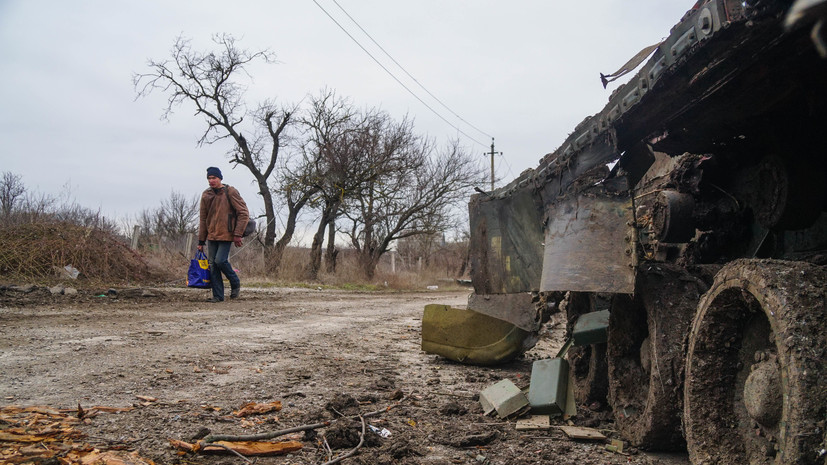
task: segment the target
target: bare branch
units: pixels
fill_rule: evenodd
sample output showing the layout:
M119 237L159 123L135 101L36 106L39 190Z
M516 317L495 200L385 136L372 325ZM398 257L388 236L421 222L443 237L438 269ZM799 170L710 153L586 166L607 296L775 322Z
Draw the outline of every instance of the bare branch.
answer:
M322 428L330 425L338 421L359 418L363 419L378 416L391 410L399 405L406 400L410 396L405 396L387 407L367 413L345 417L333 420L283 429L271 432L249 435L208 435L198 442L203 445L214 443L220 441L232 442L247 441L259 441L273 439L288 434Z
M334 459L324 463L323 465L332 465L340 462L345 459L355 455L357 451L361 448L364 443L364 439L366 431L366 423L364 418L360 414L359 418L362 426L361 430L359 443L349 452Z
M168 97L161 117L167 119L178 106L187 105L194 109L194 115L204 119L205 129L197 140L198 145L210 144L230 140L232 144L227 153L230 164L245 166L253 177L264 202L264 212L267 219L264 241L265 247L270 248L274 245L276 235L275 222L276 215L272 192L269 184L279 166L279 158L289 138L287 133L292 125L294 109L277 110L275 104L269 101L257 106L257 110L250 112L245 101L246 85L241 79L251 79L247 67L254 61L275 62L275 55L268 50L249 51L239 47L231 34L217 34L211 37L217 49L205 52L194 50L189 39L178 37L173 44L169 60L148 60L149 72L132 75L137 97L144 97L157 90ZM281 259L281 251L277 250L267 259L276 270ZM297 215L299 208L289 214ZM276 192L284 192L278 185ZM293 233L289 232L288 242Z
M419 235L432 235L450 228L449 211L466 198L469 189L482 182L482 170L467 153L455 141L441 151L437 151L432 142L412 135L412 126L404 121L396 125L385 126L383 136L374 147L375 153L373 166L383 168L376 171L375 176L363 185L363 190L351 196L343 213L352 225L346 232L359 254L361 263L366 275L371 276L379 259L389 248L393 241Z

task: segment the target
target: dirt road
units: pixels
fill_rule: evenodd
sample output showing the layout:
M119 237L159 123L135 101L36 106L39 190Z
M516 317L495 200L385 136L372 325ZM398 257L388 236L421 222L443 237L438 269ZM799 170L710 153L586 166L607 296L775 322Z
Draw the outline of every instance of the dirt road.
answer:
M365 446L343 463L524 464L547 462L566 464L687 464L685 457L654 455L633 451L629 456L607 453L602 444L569 441L558 429L528 433L515 431L515 423L484 416L476 398L480 390L505 377L522 386L527 386L533 360L552 356L561 341L561 325L547 327L538 346L521 359L501 367L487 368L460 365L420 351L420 319L425 303L464 305L468 292L372 293L301 289L246 289L239 300L217 304L205 303L206 292L186 289L121 290L114 299L95 292L52 296L43 288L30 293L0 292L0 404L68 408L100 406L135 408L127 412L99 414L82 427L89 443L100 448L127 448L159 463L243 463L240 458L226 455L177 455L167 439L191 440L204 427L216 434L252 434L323 421L344 414L374 411L393 404L392 395L399 389L406 397L395 408L370 420L370 424L390 431L388 439L367 433ZM257 458L260 464L317 464L329 459L324 440L339 454L357 445L361 423L340 422L315 436L293 435L303 443L303 449L285 456ZM247 402L282 402L282 411L238 419L230 413ZM610 412L586 412L575 421L611 432Z

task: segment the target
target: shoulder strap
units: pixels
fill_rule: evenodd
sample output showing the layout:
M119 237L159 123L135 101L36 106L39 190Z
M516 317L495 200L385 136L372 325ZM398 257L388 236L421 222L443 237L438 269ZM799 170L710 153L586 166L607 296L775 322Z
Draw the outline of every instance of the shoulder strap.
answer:
M230 208L232 211L233 216L237 216L236 210L230 198L228 187L227 185L223 185L222 188L224 191L225 196L229 204Z

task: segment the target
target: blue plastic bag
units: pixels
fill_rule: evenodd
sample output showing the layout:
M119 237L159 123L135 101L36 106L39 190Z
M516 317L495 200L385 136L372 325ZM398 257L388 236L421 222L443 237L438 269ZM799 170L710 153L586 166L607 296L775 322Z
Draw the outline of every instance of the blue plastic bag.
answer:
M194 258L191 261L187 277L187 286L197 288L211 288L209 264L208 263L207 256L201 251L197 251Z

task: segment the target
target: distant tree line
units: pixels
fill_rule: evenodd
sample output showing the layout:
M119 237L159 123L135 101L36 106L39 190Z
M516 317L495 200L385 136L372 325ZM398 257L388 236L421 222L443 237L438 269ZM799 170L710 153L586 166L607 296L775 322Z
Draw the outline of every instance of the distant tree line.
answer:
M196 232L199 218L199 194L193 194L190 198L176 191L172 191L167 199L162 200L160 206L152 208L146 208L136 215L134 222L127 220L127 224L140 226L140 233L144 235L164 237L177 237Z
M99 210L93 210L78 204L72 197L70 187L65 186L60 195L52 195L30 190L24 183L22 176L9 171L0 173L0 225L9 226L28 223L49 222L66 222L85 227L91 227L113 232L118 230L118 224L103 216Z
M204 121L205 129L198 140L199 145L229 141L228 155L231 164L243 166L251 173L264 204L262 233L259 237L272 272L278 272L287 246L295 236L300 214L313 213L317 217L304 276L314 280L321 270L323 254L328 272L335 271L338 253L335 237L345 237L357 254L359 265L366 277L372 277L381 258L395 243L417 237L436 237L457 227L456 208L466 202L471 188L484 184L484 174L480 164L455 140L441 145L415 132L413 121L406 117L396 120L382 110L357 108L351 101L326 88L307 99L304 109L296 105L277 105L274 99L249 106L244 99L245 86L238 80L246 76L246 66L257 60L273 62L273 52L241 50L231 35L214 35L217 51L196 52L185 37L175 40L170 59L148 61L148 72L132 76L137 96L145 96L156 90L168 96L163 115L167 119L177 107L185 105ZM196 202L174 193L167 202L138 222L157 231L181 231L194 220L185 213Z
M137 225L138 229L139 248L168 255L171 260L179 257L188 235L196 233L198 226L199 195L186 196L176 191L171 191L168 198L162 200L158 206L145 208L134 216L122 218L117 222L103 216L100 212L83 207L71 200L68 188L59 196L47 195L33 191L26 187L21 176L10 172L1 172L0 177L0 228L24 224L56 222L103 230L128 242ZM412 235L395 241L395 260L397 270L411 272L427 270L444 272L445 276L462 276L467 271L468 231L458 227L451 232L455 235L447 239L445 233L422 234ZM325 250L325 272L332 273L336 271L329 261L331 247ZM292 278L306 278L308 269L319 266L311 264L306 265L300 276L290 272ZM348 257L354 257L354 250L350 243L345 242ZM338 260L340 250L334 249L332 260ZM328 238L328 244L335 244L335 238ZM261 251L262 243L255 248ZM318 250L313 256L318 257Z

